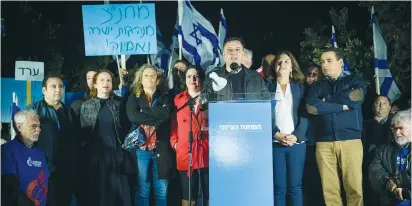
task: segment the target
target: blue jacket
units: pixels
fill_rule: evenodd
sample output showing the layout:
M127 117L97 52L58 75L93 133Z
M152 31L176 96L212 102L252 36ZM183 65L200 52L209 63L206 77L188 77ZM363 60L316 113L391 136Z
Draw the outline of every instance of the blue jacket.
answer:
M323 125L322 130L316 140L318 142L341 141L355 139L360 139L362 135L362 112L361 108L366 94L366 87L367 83L361 76L354 74L348 76L342 75L336 79L328 78L314 83L309 90L306 107L308 112L311 114L320 116L320 124ZM346 105L351 109L343 111L343 105Z
M292 95L293 101L293 118L295 130L291 133L294 135L298 138L299 141L307 141L306 134L306 132L308 124L306 116L307 116L302 104L304 95L304 87L302 84L292 81L290 83L290 87ZM276 132L280 132L276 124L275 112L273 112L272 115L272 132L273 136ZM268 82L268 88L269 92L276 92L277 84L276 80L274 81ZM275 111L276 101L272 101L272 111Z

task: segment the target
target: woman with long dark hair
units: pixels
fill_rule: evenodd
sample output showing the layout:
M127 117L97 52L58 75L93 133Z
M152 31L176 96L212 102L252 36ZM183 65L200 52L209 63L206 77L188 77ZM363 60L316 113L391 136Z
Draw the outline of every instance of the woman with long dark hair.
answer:
M208 128L208 121L206 112L200 110L201 89L201 85L204 79L203 72L195 67L190 65L184 74L185 80L182 84L186 85L186 89L174 98L174 103L177 110L176 117L172 123L172 130L170 142L176 152L177 168L179 172L182 186L183 199L182 200L182 206L189 206L189 177L191 174L191 192L192 200L196 200L200 183L202 189L204 206L209 199L209 184L208 157L209 147L207 126ZM190 119L192 119L192 126L193 142L191 146L192 148L192 171L189 173L189 157L188 148L189 146L188 137L190 129ZM192 105L187 105L189 100L193 100ZM192 106L193 112L191 117L190 108Z
M274 186L275 196L274 201L276 206L284 206L288 205L295 206L303 206L302 189L302 180L305 158L306 144L305 146L307 122L303 115L302 101L304 96L304 88L303 84L304 77L294 56L289 51L277 53L274 62L274 78L268 85L270 92L275 92L275 101L272 118L273 142L273 164Z

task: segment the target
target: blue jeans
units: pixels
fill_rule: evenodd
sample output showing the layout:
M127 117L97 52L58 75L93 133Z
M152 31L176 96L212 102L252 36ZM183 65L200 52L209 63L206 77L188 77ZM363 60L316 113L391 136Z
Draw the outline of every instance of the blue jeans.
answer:
M136 149L137 162L138 170L137 183L136 202L136 206L149 206L150 190L153 182L155 196L156 206L167 206L167 199L168 179L159 179L157 171L157 160L156 153L152 151L144 151L140 149Z
M273 148L273 164L274 186L274 198L275 206L284 206L288 205L293 206L303 206L302 187L302 179L305 161L306 145L305 143L299 144L294 145L289 147L274 143ZM289 200L287 205L287 199Z

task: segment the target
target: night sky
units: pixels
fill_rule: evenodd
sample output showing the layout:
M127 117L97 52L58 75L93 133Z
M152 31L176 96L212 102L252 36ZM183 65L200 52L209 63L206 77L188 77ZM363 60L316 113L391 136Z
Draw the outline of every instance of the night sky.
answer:
M211 21L217 34L219 21L220 8L223 8L227 20L229 36L242 36L246 43L246 47L254 52L254 63L253 68L259 67L262 56L267 53L273 53L280 50L289 50L294 54L299 57L299 42L302 41L304 28L311 26L318 19L327 25L333 24L328 12L332 7L340 9L346 6L349 10L349 25L355 25L357 30L361 32L369 29L369 13L367 9L358 6L359 2L262 2L205 2L195 1L191 4L206 18ZM29 6L42 13L42 18L49 19L54 23L61 23L62 27L58 34L58 39L60 50L73 50L77 47L83 47L84 43L82 25L82 18L81 5L98 4L103 4L103 0L93 2L29 2ZM21 17L15 11L20 2L1 2L2 16L5 20L6 36L2 38L2 61L10 62L2 65L13 70L9 72L3 69L3 77L15 74L13 65L7 65L15 62L15 57L30 53L30 44L15 46L10 43L16 41L15 37L22 38L30 38L30 33L22 34L21 29L15 22ZM171 41L171 35L176 20L177 10L177 2L155 2L156 16L157 23L163 36L163 41L167 46ZM365 33L358 33L360 40L365 37ZM117 1L114 3L130 3L130 1L126 2ZM76 61L69 59L65 57L65 61ZM8 52L7 56L3 55Z

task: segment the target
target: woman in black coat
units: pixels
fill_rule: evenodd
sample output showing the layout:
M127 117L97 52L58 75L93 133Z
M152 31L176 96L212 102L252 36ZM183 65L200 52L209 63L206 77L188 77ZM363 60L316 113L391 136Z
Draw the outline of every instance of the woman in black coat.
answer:
M129 125L125 114L124 105L113 93L112 80L113 82L113 74L107 70L101 70L96 73L93 78L93 86L90 94L91 98L83 103L80 112L80 119L82 135L81 139L82 151L84 158L82 168L84 172L82 179L84 182L84 190L80 199L80 205L94 206L131 206L133 201L131 197L133 186L129 184L131 176L135 171L135 165L130 166L131 163L135 163L135 160L130 161L130 154L121 147Z

